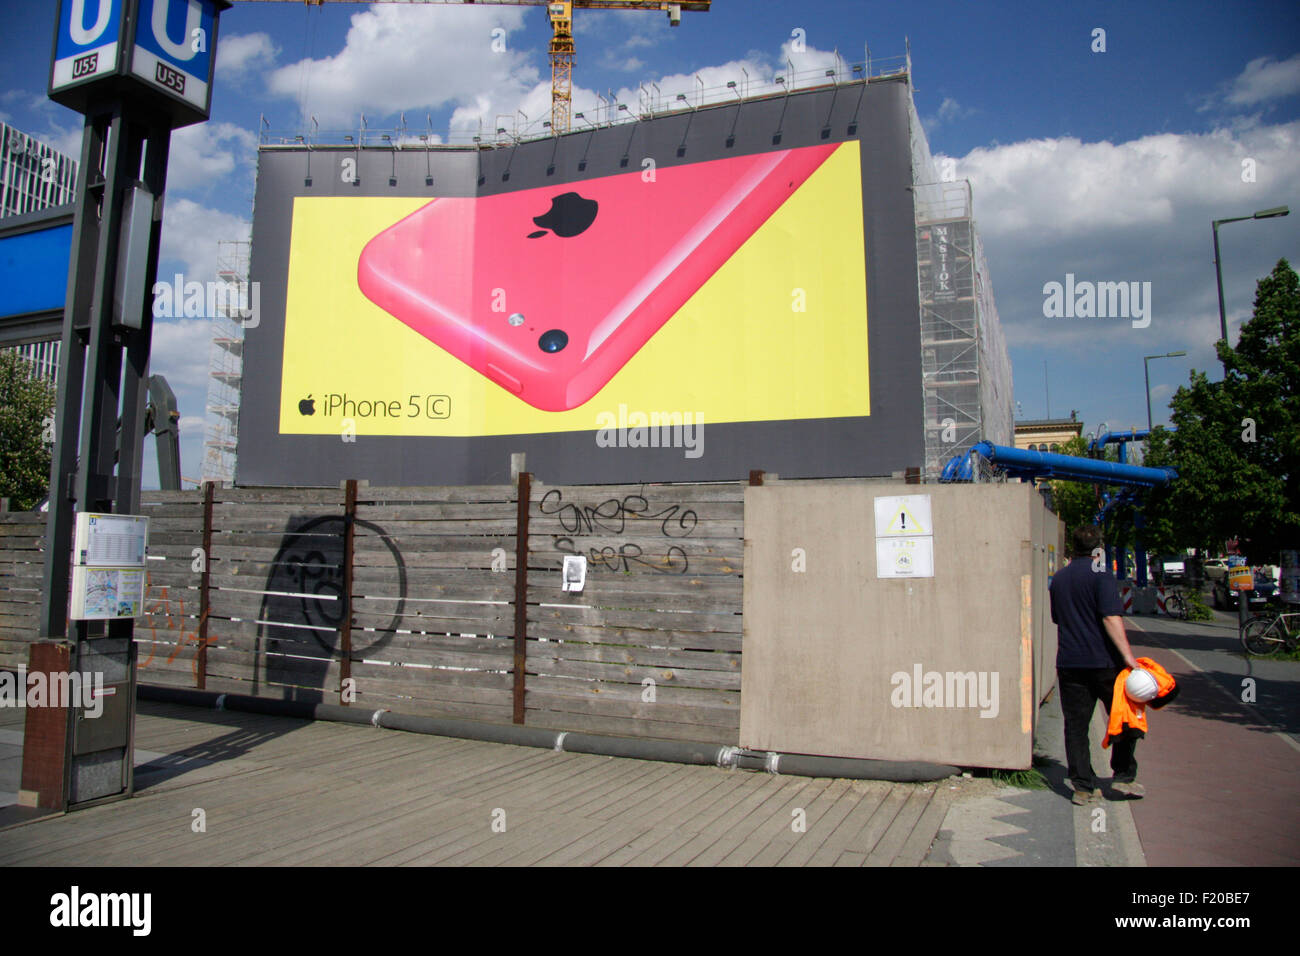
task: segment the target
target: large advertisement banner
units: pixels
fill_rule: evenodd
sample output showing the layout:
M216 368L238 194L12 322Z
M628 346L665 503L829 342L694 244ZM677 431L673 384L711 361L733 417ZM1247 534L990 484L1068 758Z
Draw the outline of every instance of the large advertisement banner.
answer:
M640 171L590 181L574 191L562 186L478 198L388 199L298 197L293 207L279 432L338 436L349 419L356 435L461 436L587 431L660 415L698 424L859 416L871 413L858 143L850 142L670 168L646 176ZM803 382L799 389L765 387L776 382Z
M259 319L246 330L238 483L331 485L350 476L382 484L465 484L505 480L513 452L525 452L528 468L549 482L733 480L759 468L789 477L887 475L923 461L916 257L905 83L854 85L586 131L550 140L490 149L262 149L250 276L259 288Z

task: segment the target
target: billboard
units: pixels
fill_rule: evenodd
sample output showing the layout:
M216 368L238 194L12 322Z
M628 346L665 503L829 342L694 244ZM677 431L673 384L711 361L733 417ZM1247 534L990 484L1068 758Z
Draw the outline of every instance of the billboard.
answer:
M876 81L713 107L502 148L262 148L250 270L258 298L257 322L248 321L239 435L238 483L331 485L350 476L382 484L488 483L508 479L511 453L525 452L529 469L551 483L737 479L758 468L792 477L886 475L923 461L915 241L905 83Z

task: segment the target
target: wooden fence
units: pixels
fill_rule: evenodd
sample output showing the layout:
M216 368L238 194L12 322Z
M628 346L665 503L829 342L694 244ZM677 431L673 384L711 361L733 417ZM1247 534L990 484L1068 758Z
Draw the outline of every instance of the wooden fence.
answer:
M151 517L147 600L136 626L140 681L254 695L614 734L733 743L739 738L744 485L546 486L522 477L525 508L515 487L375 488L350 482L344 490L214 488L185 492L145 492L142 511ZM0 514L0 666L18 666L36 634L44 527L41 516ZM561 590L561 568L566 553L588 558L587 584L581 593Z

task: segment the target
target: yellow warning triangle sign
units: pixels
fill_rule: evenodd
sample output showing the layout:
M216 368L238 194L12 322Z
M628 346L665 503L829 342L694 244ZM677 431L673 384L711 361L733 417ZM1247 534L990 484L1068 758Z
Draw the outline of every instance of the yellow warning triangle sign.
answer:
M894 534L923 535L930 534L928 530L914 517L906 506L901 506L887 527L887 533Z

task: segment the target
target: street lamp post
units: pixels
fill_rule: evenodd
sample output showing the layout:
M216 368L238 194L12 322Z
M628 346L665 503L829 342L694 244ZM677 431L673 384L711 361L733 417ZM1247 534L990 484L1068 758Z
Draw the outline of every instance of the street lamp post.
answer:
M1186 351L1166 352L1162 355L1144 356L1144 375L1146 387L1147 410L1148 420L1148 431L1152 430L1152 417L1149 378L1149 360L1167 357L1186 356Z
M1259 211L1250 216L1237 217L1218 220L1214 220L1212 224L1215 266L1222 339L1227 343L1228 337L1221 270L1218 231L1220 225L1233 222L1281 217L1289 215L1289 207L1283 206Z
M1223 224L1251 219L1263 219L1281 217L1289 215L1289 207L1281 206L1255 212L1252 216L1231 218L1213 221L1213 230L1216 276L1222 337L1226 347L1228 338L1224 301L1218 237L1218 227ZM1247 592L1238 590L1239 627L1244 628L1248 615L1248 601ZM1225 379L1227 370L1225 361L1224 366Z

